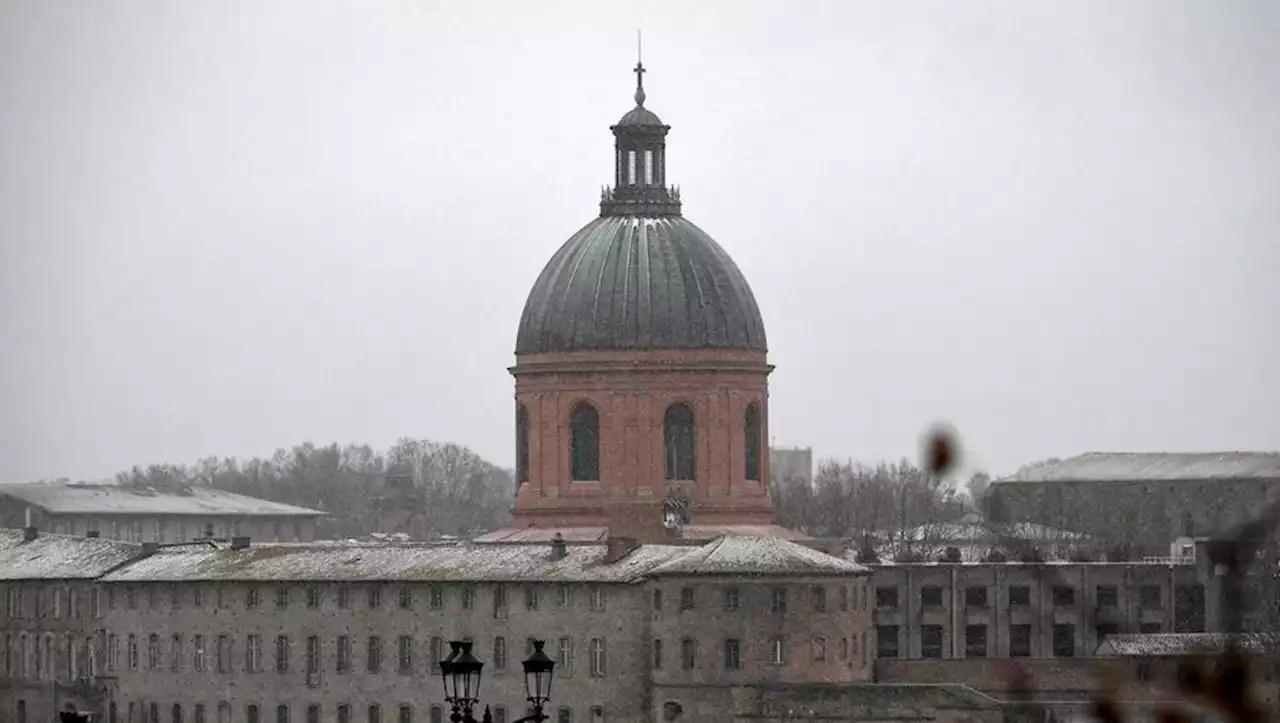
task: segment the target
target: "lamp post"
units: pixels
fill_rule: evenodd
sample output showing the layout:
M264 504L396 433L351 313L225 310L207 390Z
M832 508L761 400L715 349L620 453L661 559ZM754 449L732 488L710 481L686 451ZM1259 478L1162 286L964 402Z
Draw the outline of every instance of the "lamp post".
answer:
M468 641L450 641L450 654L439 664L446 702L452 707L450 723L478 723L473 714L475 705L479 703L478 693L484 664L472 654L472 643ZM542 723L548 719L542 708L549 700L555 663L543 650L544 640L533 640L534 652L522 663L524 670L527 699L531 706L530 714L511 723ZM493 723L491 714L487 705L482 718L483 723Z

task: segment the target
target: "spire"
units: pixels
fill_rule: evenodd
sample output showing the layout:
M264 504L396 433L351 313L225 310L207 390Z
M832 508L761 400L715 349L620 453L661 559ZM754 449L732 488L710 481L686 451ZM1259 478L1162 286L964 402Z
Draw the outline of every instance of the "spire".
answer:
M637 80L637 85L634 97L638 107L642 107L646 98L643 86L643 75L645 71L642 61L641 31L637 30L637 64L634 70Z

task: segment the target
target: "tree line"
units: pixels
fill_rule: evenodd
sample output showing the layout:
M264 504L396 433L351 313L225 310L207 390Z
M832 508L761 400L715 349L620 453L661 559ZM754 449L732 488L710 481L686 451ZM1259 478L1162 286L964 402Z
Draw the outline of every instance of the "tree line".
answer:
M274 453L270 458L237 459L210 457L189 465L167 464L134 467L115 476L119 484L168 491L203 486L276 502L317 509L330 514L316 529L320 539L362 537L374 533L405 532L416 538L467 536L501 527L509 518L514 489L513 471L490 463L462 445L404 438L384 452L363 444L317 446L309 441Z

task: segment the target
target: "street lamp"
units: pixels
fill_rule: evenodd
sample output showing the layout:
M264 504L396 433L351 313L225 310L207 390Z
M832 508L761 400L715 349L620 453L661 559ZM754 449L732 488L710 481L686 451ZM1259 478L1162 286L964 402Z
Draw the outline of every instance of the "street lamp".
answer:
M543 705L549 701L555 663L543 650L545 640L532 640L534 650L522 664L524 670L527 696L532 708L530 715L520 720L532 723L540 723L548 719L543 710Z
M446 702L452 706L451 723L477 723L473 713L474 706L479 703L478 693L484 664L472 654L472 643L468 641L450 641L450 654L439 664ZM543 651L545 641L532 639L533 652L522 664L524 669L527 698L531 706L530 714L511 723L542 723L548 719L542 708L549 700L555 662ZM492 723L492 717L486 705L482 723Z

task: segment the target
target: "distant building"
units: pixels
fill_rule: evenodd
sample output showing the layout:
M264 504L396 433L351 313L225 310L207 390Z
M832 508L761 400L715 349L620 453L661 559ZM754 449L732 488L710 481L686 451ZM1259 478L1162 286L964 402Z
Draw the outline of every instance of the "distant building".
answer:
M1092 453L1029 465L1010 476L992 482L987 495L988 518L1003 522L1034 522L1053 527L1088 533L1133 556L1164 555L1171 541L1181 537L1218 536L1256 516L1280 488L1280 453L1223 452L1219 453Z
M814 472L812 447L770 447L769 451L770 463L774 483L782 483L794 479L800 479L809 484L813 483Z
M304 542L314 540L316 520L326 514L321 511L273 502L202 486L191 486L173 492L111 484L67 483L0 483L0 527L14 528L35 527L50 532L134 542L183 542L206 536L211 531L214 537L246 536L259 541Z

